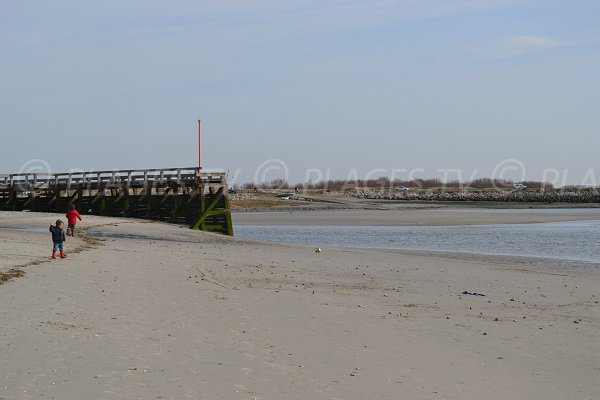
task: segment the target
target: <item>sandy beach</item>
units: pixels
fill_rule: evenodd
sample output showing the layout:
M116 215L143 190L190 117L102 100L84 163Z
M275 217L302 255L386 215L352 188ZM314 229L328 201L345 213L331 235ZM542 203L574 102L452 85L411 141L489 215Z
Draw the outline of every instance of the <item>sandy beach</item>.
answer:
M51 261L48 226L58 215L0 212L0 271L6 280L0 286L0 399L447 399L597 399L600 392L600 270L596 264L585 267L565 263L547 269L543 262L519 258L326 248L317 254L313 248L253 242L190 230L184 227L146 221L84 216L82 236L66 242L68 259ZM267 223L338 223L354 218L352 223L463 224L542 222L600 218L597 210L583 210L567 216L558 211L521 212L435 211L328 210L315 213L286 212L283 219L251 213L234 215L236 225L268 219Z

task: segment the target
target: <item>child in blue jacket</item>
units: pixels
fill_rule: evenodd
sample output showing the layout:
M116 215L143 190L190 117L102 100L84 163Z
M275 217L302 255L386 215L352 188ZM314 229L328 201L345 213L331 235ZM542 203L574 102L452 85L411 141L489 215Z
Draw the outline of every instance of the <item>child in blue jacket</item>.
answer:
M66 258L64 251L64 243L66 240L64 229L63 231L64 223L60 219L57 220L55 226L51 225L49 229L52 235L53 249L51 258L56 260L56 251L60 251L60 258Z

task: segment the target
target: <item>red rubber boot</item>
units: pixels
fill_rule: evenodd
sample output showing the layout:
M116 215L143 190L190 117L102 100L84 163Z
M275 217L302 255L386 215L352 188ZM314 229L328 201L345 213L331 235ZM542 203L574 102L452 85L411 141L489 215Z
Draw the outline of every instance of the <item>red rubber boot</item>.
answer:
M56 251L52 251L52 256L51 257L52 259L56 259Z
M60 251L60 257L64 259L65 258L67 257L64 252L65 251Z

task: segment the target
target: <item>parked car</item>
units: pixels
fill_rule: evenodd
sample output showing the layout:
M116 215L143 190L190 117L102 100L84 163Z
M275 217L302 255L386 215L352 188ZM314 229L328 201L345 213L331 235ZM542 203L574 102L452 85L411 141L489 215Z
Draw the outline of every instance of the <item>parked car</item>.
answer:
M514 190L522 190L527 188L527 186L521 183L514 182L512 186Z
M410 190L409 189L409 188L404 186L397 186L394 188L396 192L401 192Z

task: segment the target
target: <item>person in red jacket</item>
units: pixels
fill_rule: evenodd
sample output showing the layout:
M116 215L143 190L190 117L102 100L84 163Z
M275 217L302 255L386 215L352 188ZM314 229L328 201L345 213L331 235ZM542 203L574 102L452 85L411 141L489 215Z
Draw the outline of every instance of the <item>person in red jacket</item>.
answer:
M66 216L68 224L67 235L75 236L75 226L77 222L77 219L82 220L81 216L80 215L73 204L71 204L69 210L66 214Z

